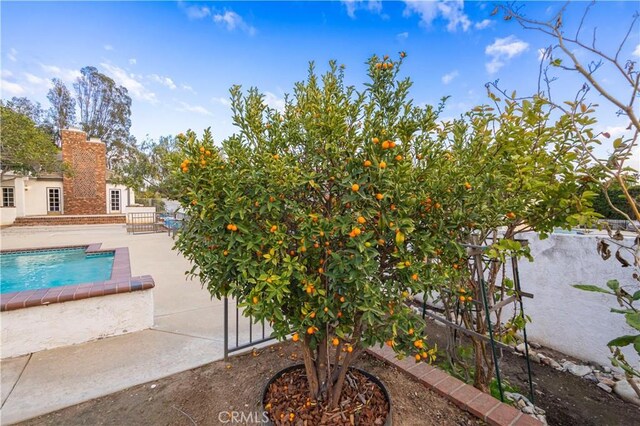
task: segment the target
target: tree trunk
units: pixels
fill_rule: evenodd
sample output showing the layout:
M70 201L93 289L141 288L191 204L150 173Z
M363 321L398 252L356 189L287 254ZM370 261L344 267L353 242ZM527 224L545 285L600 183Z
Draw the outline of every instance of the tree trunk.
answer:
M490 379L485 368L484 345L480 339L472 338L473 343L474 347L475 363L474 386L475 387L485 393L489 392L489 383Z
M310 396L312 400L318 400L320 387L319 385L316 368L311 349L309 345L310 341L309 337L305 335L303 345L302 344L304 362L306 375L309 388Z
M339 371L337 378L333 385L332 394L327 396L330 402L329 408L334 409L339 406L340 398L346 375L349 367L358 356L362 350L359 346L360 339L361 337L363 324L361 322L361 316L358 316L355 320L354 332L352 336L353 348L352 352L347 352L343 362L340 367L335 366Z
M361 349L358 348L353 350L354 351L347 354L343 363L339 368L339 372L333 388L332 394L329 399L330 403L329 407L330 411L339 407L340 399L346 375L350 366L360 353Z
M319 383L320 389L325 389L327 384L328 356L328 346L327 348L328 340L325 336L318 346L317 351L316 365L318 381Z

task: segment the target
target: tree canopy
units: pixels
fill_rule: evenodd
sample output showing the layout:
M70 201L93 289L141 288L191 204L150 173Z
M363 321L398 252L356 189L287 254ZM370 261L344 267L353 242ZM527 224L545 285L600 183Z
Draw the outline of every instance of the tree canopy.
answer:
M100 138L106 145L108 159L115 155L115 151L124 149L123 145L126 145L129 139L129 132L131 125L131 100L125 87L116 84L114 80L99 72L96 67L88 66L81 69L81 74L74 84L79 111L80 125L89 136Z
M172 136L163 136L156 141L152 139L147 139L140 144L134 143L128 144L123 151L124 155L114 165L113 170L116 174L114 181L135 189L137 191L146 190L162 197L173 199L177 198L177 192L176 179L172 172L180 155L176 145L176 139Z
M57 130L67 128L74 124L76 115L75 106L76 108L75 100L65 85L60 79L55 78L51 80L52 86L48 92L47 97L51 104L48 114L49 118Z
M9 170L25 174L35 174L43 172L61 171L61 161L58 157L58 149L53 142L50 135L36 125L34 121L26 115L19 113L8 107L0 106L2 130L0 137L0 168L3 176Z

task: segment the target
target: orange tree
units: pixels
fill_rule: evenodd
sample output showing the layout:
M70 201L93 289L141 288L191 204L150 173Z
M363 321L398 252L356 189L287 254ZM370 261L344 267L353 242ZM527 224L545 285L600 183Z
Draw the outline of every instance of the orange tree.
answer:
M544 101L497 103L498 111L483 105L455 121L438 123L441 107L416 107L408 97L411 82L398 76L404 53L397 61L373 56L368 63L368 82L361 91L344 84L343 69L332 62L328 71L320 77L311 65L306 81L297 83L282 112L269 108L256 88L244 93L236 86L230 91L233 116L238 132L216 147L208 129L200 139L192 131L178 137L183 159L176 173L182 204L190 218L175 245L194 265L192 271L215 297L236 296L247 314L271 324L276 338L283 339L293 333L293 341L300 341L311 396L332 409L338 406L347 368L364 348L383 343L420 361L433 359L435 350L424 343L423 324L406 302L416 293L436 292L451 313L464 288L466 307L479 301L479 283L470 275L464 243L490 241L486 254L500 261L507 255L528 255L512 238L525 229L548 232L555 226L566 226L582 222L589 203L588 183L580 181L582 161L574 155L567 121L549 118ZM474 342L476 386L486 391L493 369L483 341ZM486 335L482 311L468 308L465 326ZM506 297L507 283L499 284L495 270L489 292L495 304ZM501 323L499 315L491 320Z
M365 347L386 342L400 352L424 361L432 358L435 351L427 347L422 337L423 322L405 302L411 294L424 290L425 259L435 252L433 231L421 223L421 203L428 197L428 166L438 110L415 107L407 97L411 82L397 77L404 54L397 61L373 56L368 63L369 81L361 92L344 83L343 68L331 61L329 70L320 77L311 65L307 80L297 84L282 113L266 106L262 95L254 88L243 94L239 86L231 89L232 116L239 132L223 142L221 148L215 146L208 129L199 140L192 132L180 136L184 159L178 172L183 206L190 217L175 246L195 265L191 272L198 276L213 296L234 295L248 314L272 324L273 335L282 340L293 332L293 340L301 343L311 397L333 408L337 407L347 368Z

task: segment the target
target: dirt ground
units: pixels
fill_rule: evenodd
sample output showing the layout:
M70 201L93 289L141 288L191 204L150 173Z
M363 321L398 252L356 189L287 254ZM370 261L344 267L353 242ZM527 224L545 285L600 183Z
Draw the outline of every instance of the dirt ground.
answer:
M558 371L549 366L538 364L532 361L531 365L534 388L535 404L546 411L546 417L550 426L602 426L606 425L617 426L625 426L640 425L640 407L625 402L613 394L608 394L599 388L593 383L567 372ZM529 397L529 390L526 360L510 351L504 350L502 358L499 362L503 377L513 386L519 389L519 393ZM441 349L446 348L445 328L430 322L427 332L431 343L436 342ZM558 362L562 359L573 360L568 356L543 348L538 351L553 358Z
M256 356L251 353L230 358L230 362L219 361L156 381L134 387L27 421L23 425L181 425L259 424L262 419L262 410L259 404L266 381L283 367L300 363L292 343L282 343L263 349ZM380 378L386 386L392 401L393 424L397 426L458 425L478 425L483 423L388 365L364 354L356 365ZM236 422L229 421L229 414L236 411Z

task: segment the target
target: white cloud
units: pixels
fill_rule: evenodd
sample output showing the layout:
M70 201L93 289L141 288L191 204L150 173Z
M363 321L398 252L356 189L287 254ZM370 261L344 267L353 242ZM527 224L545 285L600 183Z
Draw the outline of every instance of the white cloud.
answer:
M396 39L399 41L403 41L409 38L409 33L407 32L403 32L396 35Z
M195 90L189 85L185 84L182 84L181 87L184 90L192 93L193 94L197 94Z
M15 62L17 61L17 55L18 53L16 49L15 48L11 48L7 53L7 57L10 61Z
M42 78L29 73L24 73L26 80L30 85L43 86L49 86L51 81L45 78Z
M264 92L265 98L264 102L270 107L282 112L285 108L285 100L272 93L272 92L267 91L265 93Z
M246 23L242 17L235 12L228 10L223 13L216 13L213 17L213 21L218 24L226 28L227 30L232 31L238 29L247 33L250 35L254 35L256 33L256 29L252 26Z
M372 13L381 14L382 10L382 0L342 0L341 3L345 6L347 14L350 18L354 19L356 18L355 13L358 10L366 10Z
M491 60L485 64L487 72L491 74L495 73L501 69L509 60L525 52L529 48L529 44L517 38L513 35L503 38L496 38L494 42L485 48L485 54L491 57Z
M171 78L165 76L161 76L156 74L153 74L148 77L153 81L156 82L165 86L172 90L176 89L177 87L176 85Z
M79 70L68 69L66 68L62 68L52 65L40 64L41 68L47 73L51 75L52 77L56 77L61 79L66 82L74 82L81 74Z
M226 98L222 97L214 97L210 100L214 103L216 103L225 106L229 106L231 105L230 101Z
M256 28L247 23L239 14L231 10L225 10L221 12L207 6L202 6L194 5L186 6L184 1L179 1L179 6L186 14L189 19L202 19L210 17L217 24L226 28L227 30L232 31L238 29L250 35L255 35L257 31Z
M13 76L13 73L11 71L4 69L3 68L0 72L0 74L3 78L7 78Z
M132 65L136 65L137 63L137 62L136 58L130 58L129 60L129 64Z
M494 25L495 21L493 21L489 19L485 19L483 20L474 24L474 28L480 30L485 29L489 27Z
M207 17L211 15L211 9L206 6L200 6L194 5L192 6L184 7L185 12L190 19L202 19Z
M105 50L109 51L113 51L114 49L113 45L107 44L103 46Z
M493 74L499 71L505 64L505 63L495 58L489 62L484 65L486 69L489 74Z
M0 79L0 92L2 97L5 97L6 95L17 96L24 94L26 90L20 85L16 83L10 82L4 79Z
M640 57L640 44L638 44L633 52L633 55L639 57Z
M176 110L183 112L189 112L208 116L212 116L213 114L205 108L201 106L197 105L191 105L185 102L179 102L180 107Z
M101 63L100 66L105 69L110 76L120 85L124 86L135 98L146 101L152 104L156 104L158 101L155 94L145 87L141 81L141 77L127 72L127 71L114 65L106 63Z
M456 78L459 74L460 73L456 70L453 71L442 76L442 80L443 84L447 85L448 84Z
M469 18L464 12L464 0L459 0L441 1L437 2L433 1L415 0L405 0L406 7L402 15L406 17L416 14L420 16L420 24L426 27L430 27L434 20L440 17L447 22L447 31L454 32L460 27L463 31L467 31L472 24Z

